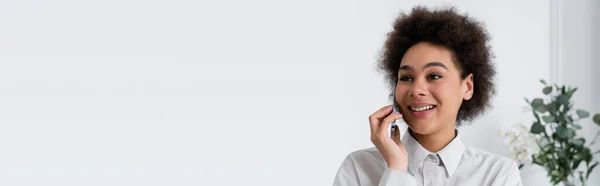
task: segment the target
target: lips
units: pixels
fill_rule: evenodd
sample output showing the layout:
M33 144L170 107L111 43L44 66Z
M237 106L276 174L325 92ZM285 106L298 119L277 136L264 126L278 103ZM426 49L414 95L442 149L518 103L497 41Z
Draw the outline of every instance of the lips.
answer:
M408 106L408 109L412 111L419 112L433 109L437 106L433 105L426 105L424 106L416 107Z
M415 112L420 112L433 109L436 108L436 105L428 104L416 104L412 105L410 105L409 104L408 109Z
M432 112L434 112L437 107L436 105L430 104L413 104L408 106L409 112L413 119L424 119L429 118Z

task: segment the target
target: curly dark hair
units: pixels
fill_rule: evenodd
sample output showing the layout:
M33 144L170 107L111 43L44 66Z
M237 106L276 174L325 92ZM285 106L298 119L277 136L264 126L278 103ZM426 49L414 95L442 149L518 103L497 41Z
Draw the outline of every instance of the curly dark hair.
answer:
M446 48L452 53L454 62L461 73L461 78L465 79L469 74L473 74L474 91L471 100L464 100L459 109L456 120L457 127L464 121L470 121L486 112L491 106L490 101L492 96L496 94L493 80L495 75L495 71L492 62L494 56L488 43L490 39L484 24L467 15L460 15L454 7L443 7L431 10L422 6L417 6L412 9L410 14L401 13L395 21L393 25L393 31L387 34L387 39L378 63L378 70L384 74L384 78L390 91L390 100L393 100L393 90L397 82L397 78L401 60L409 48L418 43L422 42L426 42Z

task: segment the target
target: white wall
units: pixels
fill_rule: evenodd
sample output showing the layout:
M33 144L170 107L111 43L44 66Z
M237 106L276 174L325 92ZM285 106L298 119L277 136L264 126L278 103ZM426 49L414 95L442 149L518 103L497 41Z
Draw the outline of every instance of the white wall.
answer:
M600 59L600 1L596 0L581 0L577 1L561 1L559 10L560 22L561 25L559 31L562 44L559 46L560 56L559 64L561 68L561 79L562 83L578 87L578 90L573 99L576 108L588 110L592 115L600 112L600 84L597 77L600 69L600 64L598 60ZM579 134L590 140L595 136L598 131L598 126L590 121L582 123L583 129ZM600 185L600 169L596 168L590 176L589 185ZM600 144L596 144L592 146L592 150L600 150ZM600 160L600 155L595 157Z
M64 0L51 2L29 1L0 1L0 108L0 185L330 185L340 163L347 153L370 146L367 116L388 102L382 76L375 72L375 60L395 16L401 10L409 10L416 2L431 5L447 4L442 1L255 1L109 1L85 2ZM538 79L549 77L549 2L544 0L530 1L452 1L460 9L484 21L493 37L492 45L496 55L498 93L494 101L495 108L484 117L461 129L461 135L468 145L508 156L497 131L519 122L528 123L532 118L521 109L525 106L523 98L541 94ZM544 185L545 173L533 169L523 172L526 185Z

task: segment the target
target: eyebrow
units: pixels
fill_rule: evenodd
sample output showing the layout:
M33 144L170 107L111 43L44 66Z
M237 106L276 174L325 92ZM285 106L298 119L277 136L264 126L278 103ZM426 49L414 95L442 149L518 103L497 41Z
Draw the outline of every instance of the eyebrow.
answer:
M449 69L442 63L440 62L429 62L431 63L427 63L423 68L424 69L431 67L432 67L436 66L441 67L447 70ZM400 65L399 71L402 70L412 70L414 69L410 66L406 65L402 65L401 67Z

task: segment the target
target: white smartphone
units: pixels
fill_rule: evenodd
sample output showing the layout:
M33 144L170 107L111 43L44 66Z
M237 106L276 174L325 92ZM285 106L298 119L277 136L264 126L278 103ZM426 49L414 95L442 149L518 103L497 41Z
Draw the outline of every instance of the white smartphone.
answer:
M390 137L392 137L396 129L396 126L400 127L400 125L403 121L401 118L400 120L396 120L391 123L387 129L389 138ZM395 97L395 93L396 87L394 87L393 96L393 113L400 114L399 110L400 110L399 106L396 101ZM405 127L403 126L402 126L403 128ZM402 137L402 134L401 135Z
M394 120L388 127L387 129L388 133L388 136L391 137L392 137L395 132L398 120ZM397 110L395 105L394 104L393 113L400 113Z
M406 130L408 130L408 125L406 125L406 123L403 118L394 121L388 126L387 131L389 137L392 137L395 132L396 128L398 130L400 130L400 139L402 139L404 135ZM393 113L399 114L403 114L400 111L400 107L397 102L396 99L396 84L395 86L392 93L393 99Z

